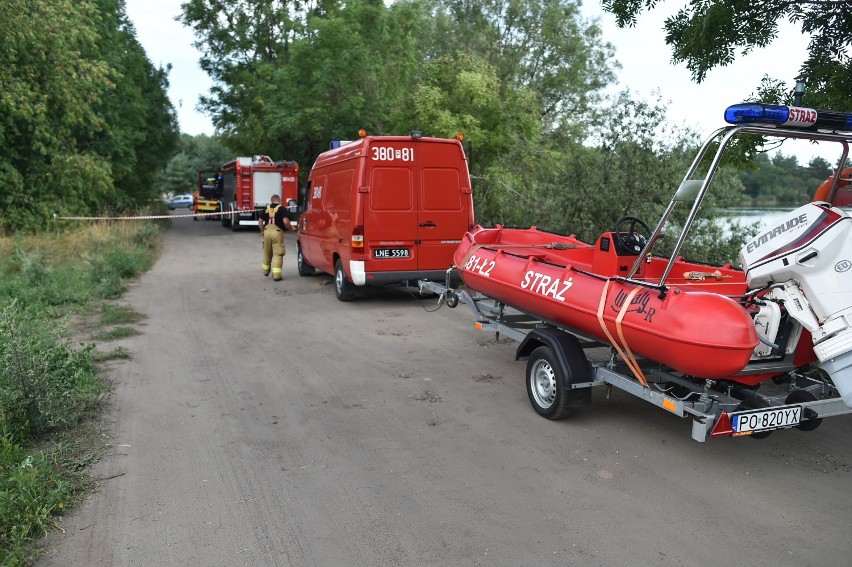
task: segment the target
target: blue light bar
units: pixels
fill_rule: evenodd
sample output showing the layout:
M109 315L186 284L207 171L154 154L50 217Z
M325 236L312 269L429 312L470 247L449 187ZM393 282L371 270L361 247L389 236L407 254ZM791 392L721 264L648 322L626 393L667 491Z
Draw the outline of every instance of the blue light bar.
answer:
M852 131L852 113L810 109L802 107L773 105L758 103L743 103L730 106L724 112L725 121L731 124L771 124L794 128L831 130L838 131Z
M732 105L725 110L725 121L732 124L757 123L783 124L789 120L789 111L787 106L768 105L757 103L744 103L742 104Z

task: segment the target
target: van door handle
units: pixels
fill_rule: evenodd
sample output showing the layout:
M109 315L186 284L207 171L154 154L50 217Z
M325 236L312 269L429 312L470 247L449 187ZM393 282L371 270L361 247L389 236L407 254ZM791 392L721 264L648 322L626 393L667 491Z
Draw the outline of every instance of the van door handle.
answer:
M427 222L419 224L420 227L435 227L438 225L435 223L430 221L428 222Z

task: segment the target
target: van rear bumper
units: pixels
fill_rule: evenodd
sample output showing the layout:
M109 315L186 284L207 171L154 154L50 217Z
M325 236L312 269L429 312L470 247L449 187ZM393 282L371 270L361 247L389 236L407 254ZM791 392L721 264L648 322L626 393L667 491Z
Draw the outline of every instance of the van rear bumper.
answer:
M413 286L419 280L429 280L444 283L446 280L447 274L446 270L418 270L416 271L397 271L365 272L365 277L362 284L355 283L357 285L381 285L407 282L411 282ZM451 274L450 284L457 284L461 281L457 271L454 270Z

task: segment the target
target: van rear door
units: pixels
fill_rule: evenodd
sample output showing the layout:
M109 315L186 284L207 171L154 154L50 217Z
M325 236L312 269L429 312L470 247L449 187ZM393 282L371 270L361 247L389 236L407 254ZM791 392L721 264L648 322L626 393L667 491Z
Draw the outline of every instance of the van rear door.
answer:
M417 217L417 194L415 190L414 152L415 140L378 140L372 140L366 156L367 168L363 198L365 202L364 211L364 232L366 260L367 284L371 278L370 272L385 272L412 271L418 269L415 248Z
M425 141L418 145L417 163L419 203L417 214L418 270L445 270L451 265L453 254L472 223L472 196L467 166L461 146L457 141Z

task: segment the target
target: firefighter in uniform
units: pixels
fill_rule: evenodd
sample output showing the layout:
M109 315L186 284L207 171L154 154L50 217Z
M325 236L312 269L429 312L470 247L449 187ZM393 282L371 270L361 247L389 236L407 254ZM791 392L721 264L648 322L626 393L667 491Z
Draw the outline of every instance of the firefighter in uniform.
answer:
M280 281L283 277L282 273L283 265L283 257L286 252L284 241L284 231L293 229L287 216L287 210L281 206L279 195L273 195L269 206L260 214L259 227L263 240L263 255L262 270L264 276L268 276L271 271L274 281Z
M193 201L193 221L198 221L198 217L196 216L198 212L198 208L199 192L197 189L196 191L194 191L192 195Z

